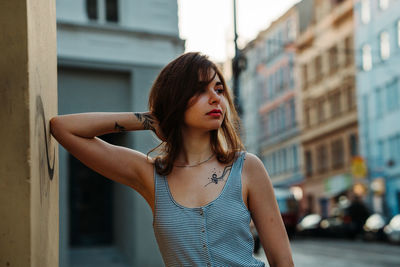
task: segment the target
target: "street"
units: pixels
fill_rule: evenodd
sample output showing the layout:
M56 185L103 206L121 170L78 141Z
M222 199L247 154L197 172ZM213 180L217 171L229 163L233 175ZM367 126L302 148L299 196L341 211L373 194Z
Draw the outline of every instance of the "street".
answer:
M400 246L392 245L385 243L364 242L360 240L353 241L347 240L317 239L295 239L291 241L294 262L296 267L353 267L396 267L400 266ZM256 257L267 263L267 261L264 253L261 248L259 255Z

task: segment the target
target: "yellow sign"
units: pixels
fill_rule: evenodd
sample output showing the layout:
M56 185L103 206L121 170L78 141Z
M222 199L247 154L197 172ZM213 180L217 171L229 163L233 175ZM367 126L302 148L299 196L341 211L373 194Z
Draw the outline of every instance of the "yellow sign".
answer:
M367 167L364 159L360 156L357 156L352 159L351 170L351 171L353 178L359 179L366 178L367 174Z

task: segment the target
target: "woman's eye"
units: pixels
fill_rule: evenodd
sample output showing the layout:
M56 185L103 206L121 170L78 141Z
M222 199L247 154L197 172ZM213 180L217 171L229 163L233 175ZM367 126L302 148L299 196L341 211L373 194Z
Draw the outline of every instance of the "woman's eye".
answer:
M216 91L218 94L222 94L224 91L224 89L222 88L217 88Z

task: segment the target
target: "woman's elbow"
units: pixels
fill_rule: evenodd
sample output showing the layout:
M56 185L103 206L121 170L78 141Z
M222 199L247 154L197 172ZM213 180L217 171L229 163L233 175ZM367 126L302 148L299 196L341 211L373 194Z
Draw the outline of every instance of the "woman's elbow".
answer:
M58 134L59 136L61 126L59 125L61 124L59 118L59 116L54 116L56 117L51 118L49 122L50 126L50 133L57 139Z

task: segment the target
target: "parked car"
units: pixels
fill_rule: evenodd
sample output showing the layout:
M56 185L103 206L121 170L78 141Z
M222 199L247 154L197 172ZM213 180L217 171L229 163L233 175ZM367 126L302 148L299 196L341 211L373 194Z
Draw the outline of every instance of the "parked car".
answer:
M400 214L397 214L390 220L389 224L386 225L383 230L389 242L400 244Z
M335 238L350 238L352 239L356 237L357 233L354 224L353 224L350 216L344 215L335 215L337 216L333 216L323 219L320 223L320 229L321 227L320 234L321 236Z
M313 214L315 213L304 216L297 225L296 230L296 234L300 236L309 237L316 237L320 236L321 232L320 223L322 220L321 216L318 214Z
M386 239L386 236L384 232L384 228L386 224L386 220L381 214L375 213L368 217L363 227L363 239L367 241L381 241Z

